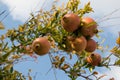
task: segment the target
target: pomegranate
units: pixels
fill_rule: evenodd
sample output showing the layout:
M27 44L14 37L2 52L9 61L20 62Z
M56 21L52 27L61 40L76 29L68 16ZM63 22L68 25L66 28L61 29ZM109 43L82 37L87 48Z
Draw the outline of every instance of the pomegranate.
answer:
M69 14L65 14L62 19L61 22L62 25L64 29L68 32L73 32L78 29L78 28L80 24L80 20L79 16L73 13L67 13Z
M87 42L87 45L85 50L89 52L91 52L95 51L96 47L97 49L97 44L95 40L91 39L90 38Z
M49 52L50 48L50 44L47 38L43 37L39 37L41 38L37 38L33 41L32 46L33 51L37 54L41 56L47 54Z
M101 55L97 53L93 53L88 57L87 56L86 61L93 66L98 66L100 64L101 60Z
M87 37L92 37L98 32L97 28L97 24L96 23L93 19L89 17L84 17L86 18L82 18L82 22L84 23L80 31L81 31L82 35L86 36Z
M87 42L85 38L85 37L82 36L80 37L75 38L75 40L73 40L72 44L72 48L77 52L81 52L82 51L86 48Z

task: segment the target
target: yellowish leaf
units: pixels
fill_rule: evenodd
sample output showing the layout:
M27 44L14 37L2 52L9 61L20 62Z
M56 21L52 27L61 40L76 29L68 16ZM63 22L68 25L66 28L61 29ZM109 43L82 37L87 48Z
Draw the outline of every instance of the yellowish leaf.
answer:
M3 24L2 23L1 21L0 24L0 29L4 29L5 28Z

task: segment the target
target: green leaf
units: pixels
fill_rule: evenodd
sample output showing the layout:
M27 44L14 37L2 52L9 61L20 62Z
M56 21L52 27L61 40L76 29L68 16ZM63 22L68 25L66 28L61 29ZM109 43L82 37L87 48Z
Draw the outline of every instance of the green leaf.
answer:
M90 73L91 72L95 69L95 66L90 66L89 69Z
M110 51L114 54L112 55L114 55L119 58L120 58L120 48L116 46Z
M5 50L8 44L8 42L4 45L3 52Z
M115 64L116 65L120 65L120 59L116 61Z
M8 64L8 65L4 67L4 70L10 70L13 65L12 64Z
M93 12L92 8L90 6L90 2L88 2L84 7L84 9L86 13Z
M13 71L13 65L10 69L11 74Z
M0 38L0 40L4 41L3 40L5 39L5 35L1 35Z
M13 51L14 53L15 48L14 48L7 53L2 56L5 61Z
M93 70L93 68L91 67L89 67L89 71L92 72Z

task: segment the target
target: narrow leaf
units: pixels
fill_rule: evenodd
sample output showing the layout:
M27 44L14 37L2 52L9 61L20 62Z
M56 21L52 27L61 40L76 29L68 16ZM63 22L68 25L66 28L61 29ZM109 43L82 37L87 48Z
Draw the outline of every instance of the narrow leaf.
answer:
M5 28L3 24L2 23L1 21L0 23L0 30Z

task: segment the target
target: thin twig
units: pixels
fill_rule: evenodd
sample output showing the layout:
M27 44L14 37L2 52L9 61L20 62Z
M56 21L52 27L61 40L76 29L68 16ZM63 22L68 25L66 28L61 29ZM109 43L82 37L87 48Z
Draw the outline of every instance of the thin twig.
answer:
M120 17L113 17L109 18L110 17L106 18L99 22L97 23L102 23L100 22L111 20L116 19L120 19Z
M43 7L44 6L46 2L45 0L40 9L41 11ZM29 17L25 22L25 24L29 21L31 17ZM37 6L33 9L35 10L35 9ZM38 5L40 2L37 4ZM37 10L37 12L38 12L38 11Z
M120 10L120 8L117 9L108 14L103 16L104 17L99 18L98 20L100 23L102 20L103 19L104 19L116 12ZM100 19L101 21L99 21Z
M50 53L49 52L49 56L51 63L54 73L55 77L55 80L57 80L57 75L56 77L55 69L52 63L53 62L51 57L52 57Z
M0 15L0 16L6 12L6 10L5 10L1 12Z
M15 8L15 7L7 14L0 20L1 22L12 12Z
M53 67L52 67L44 74L47 75L48 74Z
M119 27L118 25L120 25L120 24L114 24L113 25L101 26L99 26L99 28L108 27L118 26Z
M104 62L108 60L113 54L112 53L108 55L104 60Z
M33 78L33 80L36 80L36 77L38 73L36 72Z
M78 75L86 79L87 80L94 80L88 77L90 76L85 76L80 74Z

